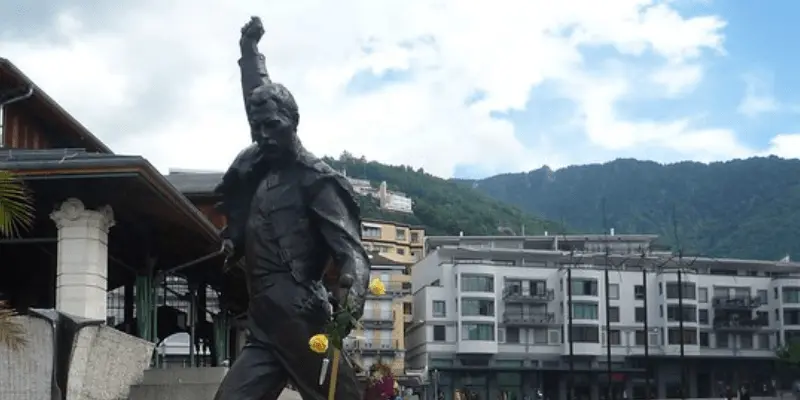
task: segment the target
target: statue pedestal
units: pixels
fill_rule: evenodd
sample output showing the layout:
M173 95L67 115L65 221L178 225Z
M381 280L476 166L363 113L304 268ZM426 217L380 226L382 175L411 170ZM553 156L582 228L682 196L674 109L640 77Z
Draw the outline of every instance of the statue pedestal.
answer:
M146 370L142 381L131 388L129 400L213 400L215 394L228 369L221 367L203 367L201 368L171 368ZM278 400L303 400L297 392L285 390Z

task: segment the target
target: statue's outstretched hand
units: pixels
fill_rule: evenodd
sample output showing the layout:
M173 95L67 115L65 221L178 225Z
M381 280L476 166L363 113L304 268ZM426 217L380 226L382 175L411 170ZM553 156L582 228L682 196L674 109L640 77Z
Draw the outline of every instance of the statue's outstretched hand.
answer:
M265 32L261 19L257 16L253 16L241 29L241 34L240 45L253 45L257 44L263 36Z

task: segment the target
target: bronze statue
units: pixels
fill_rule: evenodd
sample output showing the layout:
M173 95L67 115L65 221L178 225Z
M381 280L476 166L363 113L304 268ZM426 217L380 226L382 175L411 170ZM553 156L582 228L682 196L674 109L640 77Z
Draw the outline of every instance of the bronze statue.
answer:
M250 125L253 143L238 155L216 190L222 197L221 209L228 221L223 235L230 252L229 263L244 256L249 294L247 342L216 393L216 400L275 400L289 382L308 400L328 399L329 375L320 386L320 370L324 356L310 351L308 341L311 336L322 332L339 300L346 295L355 306L357 317L362 313L369 280L369 258L361 243L360 212L352 187L342 175L304 149L296 134L299 121L298 107L291 93L282 85L270 81L264 58L257 46L265 31L259 18L254 17L242 28L240 65L245 108ZM345 356L339 364L335 399L360 400L363 392L351 365ZM322 279L326 272L342 281L340 287L326 287Z

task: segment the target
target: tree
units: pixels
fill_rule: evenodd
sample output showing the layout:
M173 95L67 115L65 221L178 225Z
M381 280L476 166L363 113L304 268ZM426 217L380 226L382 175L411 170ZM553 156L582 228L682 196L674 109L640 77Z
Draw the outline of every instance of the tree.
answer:
M0 171L0 237L9 237L18 235L23 230L29 228L34 218L33 204L29 193L23 183L19 180L9 171ZM26 342L23 327L13 319L15 312L5 303L0 300L0 345L7 346L12 349L20 349Z

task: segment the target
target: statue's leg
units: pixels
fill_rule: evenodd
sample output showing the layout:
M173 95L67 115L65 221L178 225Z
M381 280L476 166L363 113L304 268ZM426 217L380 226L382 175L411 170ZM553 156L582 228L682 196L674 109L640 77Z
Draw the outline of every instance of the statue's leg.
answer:
M276 343L276 357L280 360L288 374L290 380L294 385L304 400L327 400L330 386L330 375L333 368L329 365L326 379L321 386L319 382L323 356L310 351L308 347L308 338L322 330L321 326L315 326L297 315L296 318L282 325L282 329L293 334L289 335L282 335ZM351 364L344 355L341 355L339 365L335 396L335 400L359 400L363 398L364 391ZM329 356L329 361L333 363L333 357Z
M274 349L272 353L286 372L288 380L292 382L305 400L328 400L329 377L320 386L319 381L324 355L315 353L309 349L309 340L313 335L323 333L327 321L320 298L325 301L327 295L322 287L317 288L323 292L316 292L307 285L299 284L288 274L276 275L267 295L251 298L249 313L263 318L250 319L249 332L257 343L270 343ZM342 359L339 368L335 400L359 400L364 396L355 373L349 362Z
M274 354L274 350L268 345L258 344L249 341L224 378L215 396L215 400L276 400L284 388L287 382L287 376L281 361Z

